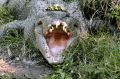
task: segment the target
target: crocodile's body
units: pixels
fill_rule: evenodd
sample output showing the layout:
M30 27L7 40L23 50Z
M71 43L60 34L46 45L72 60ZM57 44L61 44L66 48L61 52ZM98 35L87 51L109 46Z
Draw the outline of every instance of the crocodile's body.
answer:
M61 63L63 62L63 58L62 56L65 49L71 45L71 43L75 43L73 42L78 36L82 37L86 35L87 33L87 31L85 21L81 12L79 9L78 2L67 3L62 0L3 0L2 4L6 5L11 8L16 10L18 14L18 19L5 25L1 26L0 31L0 36L2 36L8 28L9 29L15 29L19 28L24 29L24 34L26 41L27 39L31 39L31 40L34 44L41 52L47 61L51 64L56 64ZM61 11L63 10L57 11L50 11L46 9L52 5L54 5L57 4L62 7L64 7L66 11Z

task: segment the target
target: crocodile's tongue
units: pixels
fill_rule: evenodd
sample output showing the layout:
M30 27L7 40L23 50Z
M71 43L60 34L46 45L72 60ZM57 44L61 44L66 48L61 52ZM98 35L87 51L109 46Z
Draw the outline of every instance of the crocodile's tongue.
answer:
M62 52L65 48L67 44L67 42L69 38L67 34L57 33L51 33L49 38L47 38L47 42L50 49L53 55L54 55L58 52Z

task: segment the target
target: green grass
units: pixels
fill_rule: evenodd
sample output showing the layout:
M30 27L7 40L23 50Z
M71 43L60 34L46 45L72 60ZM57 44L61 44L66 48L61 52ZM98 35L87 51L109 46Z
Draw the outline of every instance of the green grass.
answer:
M13 74L7 74L9 73L1 75L0 74L0 79L29 79L30 78L24 77L17 76L18 77L16 78L16 76L11 75Z
M118 38L115 36L113 36L108 33L100 33L96 35L94 35L88 36L90 37L81 41L78 40L78 42L75 46L71 47L67 50L66 51L65 56L65 60L63 64L59 65L54 65L53 68L53 73L48 75L46 75L42 78L45 79L119 79L120 77L120 43L120 38ZM18 41L18 39L15 39L15 38L19 38L17 37L14 38L15 42L14 40L12 44L12 45L16 45L16 44L20 45L20 43L19 43L22 39L21 37ZM30 47L26 49L36 50L30 46L32 45L30 45L28 46ZM6 39L4 40L8 41L8 42L2 42L6 44L7 43L9 44L11 41L9 42L8 40L8 39ZM6 79L10 79L12 77L8 75L7 74L8 78ZM12 40L13 38L14 37L10 38L9 39L9 40ZM18 32L13 31L16 33ZM9 34L8 36L10 36ZM2 77L4 77L3 75ZM6 78L6 75L5 76Z
M6 7L4 7L0 6L0 25L7 23L13 20L13 17L10 12L11 10Z
M44 79L120 79L120 46L120 38L118 38L109 34L103 33L98 34L100 35L91 35L89 38L78 42L78 44L73 47L69 47L71 48L67 50L65 56L65 62L61 65L55 66L54 69L55 69L53 73L44 77Z

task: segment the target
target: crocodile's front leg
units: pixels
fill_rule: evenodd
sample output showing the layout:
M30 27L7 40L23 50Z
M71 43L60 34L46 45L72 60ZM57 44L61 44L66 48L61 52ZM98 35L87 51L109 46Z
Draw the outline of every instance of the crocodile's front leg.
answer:
M0 26L0 37L1 37L5 34L8 29L23 29L24 27L24 21L15 20L15 21L8 23L4 25Z
M33 30L35 21L36 21L35 17L28 17L27 19L23 20L15 20L11 22L4 25L0 26L0 37L1 37L5 34L8 29L23 29L24 31L24 35L25 39L31 38L32 42L33 41L32 37L35 36L32 34L34 34L32 30Z

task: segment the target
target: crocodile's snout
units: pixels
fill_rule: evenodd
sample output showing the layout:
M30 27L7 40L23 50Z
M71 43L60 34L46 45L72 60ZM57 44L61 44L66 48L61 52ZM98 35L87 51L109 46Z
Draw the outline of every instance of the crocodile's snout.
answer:
M41 35L41 34L38 29L39 29L39 27L35 29L36 39L38 47L45 58L50 64L58 64L62 63L64 58L63 57L63 53L66 48L67 48L68 44L69 43L70 43L71 36L72 34L69 30L67 23L63 21L59 20L55 21L52 22L52 23L48 25L50 27L44 32L46 33L42 33L45 35Z

